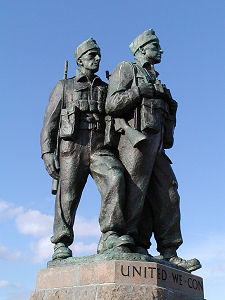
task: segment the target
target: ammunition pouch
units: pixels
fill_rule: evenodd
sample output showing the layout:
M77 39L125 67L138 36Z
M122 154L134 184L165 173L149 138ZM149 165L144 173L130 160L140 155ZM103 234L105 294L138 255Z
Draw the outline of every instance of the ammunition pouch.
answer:
M60 130L60 138L69 138L73 136L74 134L77 121L77 116L76 111L77 109L75 105L74 105L67 108L63 108L61 111L61 115Z
M168 113L168 106L166 102L162 99L155 99L143 98L141 108L141 131L147 134L154 134L158 133L161 129L162 119L162 111Z
M120 137L120 133L119 132L115 130L115 120L114 118L110 116L106 116L105 119L105 134L104 145L107 147L117 149L118 147Z

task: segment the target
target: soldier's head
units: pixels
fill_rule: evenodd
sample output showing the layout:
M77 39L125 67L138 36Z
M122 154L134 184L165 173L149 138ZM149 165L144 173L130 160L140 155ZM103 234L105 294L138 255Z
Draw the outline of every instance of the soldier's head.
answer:
M78 66L79 66L81 70L85 69L90 71L94 73L98 71L101 58L100 48L99 47L96 42L93 38L89 38L89 39L85 41L77 47L74 53L74 56Z
M154 30L153 29L149 29L144 32L134 39L133 42L128 46L135 57L136 60L140 60L143 61L143 59L151 64L156 64L161 62L161 55L163 52L159 44L159 40L155 34Z

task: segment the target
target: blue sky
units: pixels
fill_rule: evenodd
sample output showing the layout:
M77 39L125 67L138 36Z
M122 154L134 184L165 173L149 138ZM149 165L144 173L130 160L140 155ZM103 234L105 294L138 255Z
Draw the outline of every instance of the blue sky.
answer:
M205 289L205 299L210 300L225 300L225 278L224 171L225 167L224 158L224 41L224 4L222 0L212 1L207 0L189 1L180 0L102 1L42 1L9 1L2 2L0 11L1 67L1 116L0 120L1 136L0 160L1 170L0 211L0 300L27 300L35 285L37 270L45 267L52 254L52 246L49 241L52 230L54 207L54 197L50 195L51 180L45 170L40 155L39 136L49 93L58 80L62 78L65 58L69 60L69 77L74 76L76 66L72 56L76 46L91 36L95 38L102 50L102 60L98 76L105 77L105 70L113 71L122 60L133 60L128 45L135 37L148 28L154 28L164 51L161 64L157 66L162 82L166 83L179 105L174 148L166 152L174 162L173 167L179 183L179 192L181 197L182 229L184 243L180 248L178 254L186 258L198 257L204 266L194 274L204 277ZM73 246L74 255L87 255L95 252L99 236L98 217L100 206L100 197L93 181L89 179L82 197L75 226L76 242ZM151 253L156 253L153 246Z

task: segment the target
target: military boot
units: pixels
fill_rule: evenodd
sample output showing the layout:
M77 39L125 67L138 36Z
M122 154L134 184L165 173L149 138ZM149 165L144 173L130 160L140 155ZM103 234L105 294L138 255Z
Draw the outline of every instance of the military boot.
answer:
M52 260L61 259L65 259L69 257L72 257L72 251L63 243L57 243L54 247L54 252L52 258Z
M176 249L174 248L166 248L161 255L157 256L155 256L156 259L163 260L167 261L175 265L183 268L190 272L200 269L202 267L200 262L199 260L195 258L188 260L182 258L177 256Z
M167 260L171 263L184 268L185 269L189 272L191 272L200 269L202 267L200 262L199 260L195 258L187 260L183 259L182 258L177 256L174 256L170 258Z
M97 253L100 254L106 251L107 250L119 251L129 253L133 252L132 251L131 249L134 248L134 241L132 237L128 235L124 235L120 236L114 232L112 231L108 231L110 232L103 233L100 239L99 245L98 246Z

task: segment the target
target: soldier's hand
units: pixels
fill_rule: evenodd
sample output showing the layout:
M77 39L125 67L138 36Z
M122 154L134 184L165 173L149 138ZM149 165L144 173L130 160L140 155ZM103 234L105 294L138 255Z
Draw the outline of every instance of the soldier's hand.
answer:
M152 98L154 94L154 88L153 84L149 83L144 83L140 85L139 88L139 89L141 96L148 98Z
M59 179L59 172L57 168L58 164L57 160L56 162L56 157L54 153L45 153L43 156L44 164L45 162L45 167L50 176L55 179Z

